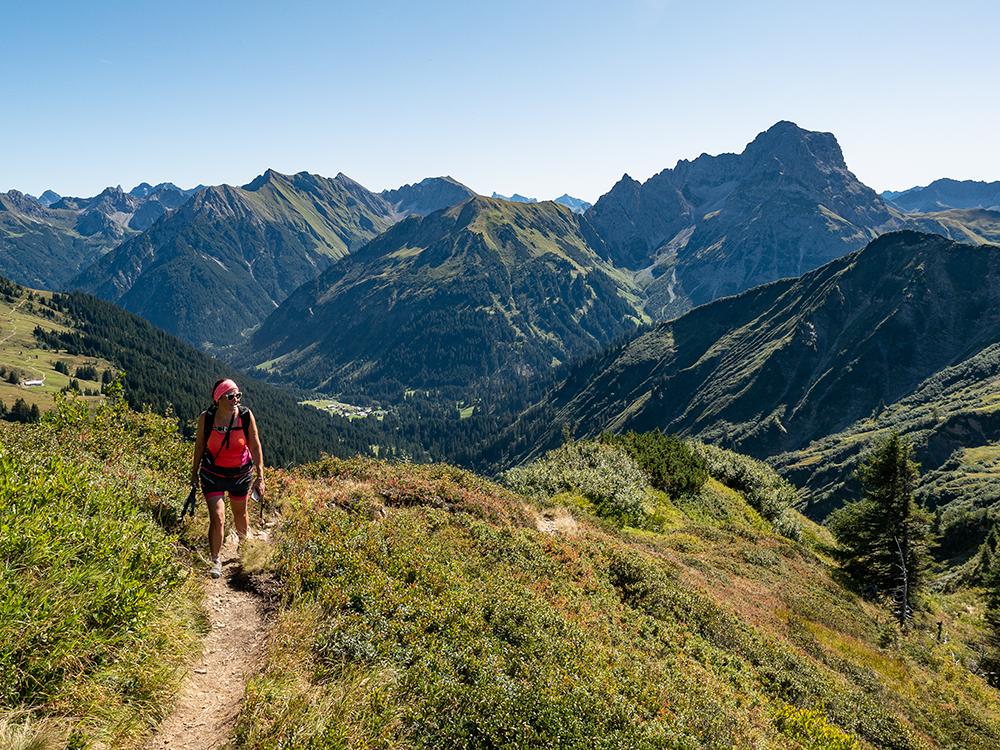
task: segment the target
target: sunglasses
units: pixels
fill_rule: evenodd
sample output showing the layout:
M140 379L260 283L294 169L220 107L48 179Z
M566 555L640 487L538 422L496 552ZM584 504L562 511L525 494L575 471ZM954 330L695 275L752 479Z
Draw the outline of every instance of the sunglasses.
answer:
M237 392L235 393L229 393L225 394L227 398L231 401L236 401L240 400L242 396L242 392Z

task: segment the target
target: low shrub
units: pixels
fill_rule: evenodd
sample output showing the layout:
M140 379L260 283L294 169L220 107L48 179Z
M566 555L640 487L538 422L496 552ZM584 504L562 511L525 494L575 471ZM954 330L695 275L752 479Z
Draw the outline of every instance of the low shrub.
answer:
M651 486L671 494L700 492L708 478L707 461L702 455L674 436L662 434L657 430L641 434L631 431L623 435L602 434L601 442L621 448L649 475Z
M57 398L58 411L39 425L5 425L0 431L0 713L22 712L45 727L47 718L73 716L62 722L74 748L100 742L113 746L126 745L142 734L143 727L161 717L179 678L176 668L192 649L198 633L186 575L171 547L171 538L154 517L164 505L163 495L182 483L150 466L177 466L186 452L166 419L118 411L121 404L111 401L99 407L93 419L77 401ZM164 444L152 443L166 435Z
M622 525L643 526L649 514L647 490L649 483L646 475L633 459L616 446L590 441L569 442L527 465L511 469L501 474L501 481L517 492L536 501L545 501L561 493L575 493L585 498L597 515Z
M708 473L714 478L743 494L747 502L774 526L776 532L791 539L800 540L802 533L801 528L788 511L795 498L795 489L789 482L781 477L766 463L719 447L699 442L693 444L694 449L706 459Z

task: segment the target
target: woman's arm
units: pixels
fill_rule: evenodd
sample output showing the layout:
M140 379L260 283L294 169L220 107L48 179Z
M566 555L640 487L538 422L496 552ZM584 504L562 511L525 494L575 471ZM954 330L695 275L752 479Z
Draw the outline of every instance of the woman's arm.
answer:
M198 487L198 478L200 466L205 449L204 427L205 425L206 414L203 412L199 418L198 423L196 440L193 458L193 463L191 475L191 487Z
M248 411L247 440L248 447L254 460L254 468L256 476L254 482L254 486L260 496L264 497L264 463L262 447L253 413Z

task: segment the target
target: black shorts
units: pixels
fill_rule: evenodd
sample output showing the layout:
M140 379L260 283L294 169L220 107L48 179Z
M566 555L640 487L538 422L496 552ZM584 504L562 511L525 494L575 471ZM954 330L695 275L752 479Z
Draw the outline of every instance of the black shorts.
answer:
M224 476L215 473L204 466L201 467L199 474L202 490L206 497L210 495L219 495L228 492L231 498L241 499L249 495L253 478L253 465L249 464L245 471L234 476Z

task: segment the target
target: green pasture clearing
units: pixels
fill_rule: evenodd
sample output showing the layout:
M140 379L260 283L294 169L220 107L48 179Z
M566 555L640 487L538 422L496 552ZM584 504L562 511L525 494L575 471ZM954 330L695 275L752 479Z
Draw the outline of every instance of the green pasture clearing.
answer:
M40 299L51 299L52 293L34 292L34 300L23 296L13 305L0 300L0 366L8 372L12 370L21 374L23 379L42 379L44 384L37 386L26 386L10 383L5 377L0 379L0 400L10 408L19 397L29 405L37 405L42 413L51 410L54 405L53 395L69 385L77 369L82 366L92 366L100 373L107 369L115 370L110 363L91 357L73 355L37 348L33 332L37 326L58 333L69 330L66 326L40 314ZM101 383L77 378L82 388L100 391ZM55 368L57 361L65 364L71 375L58 372ZM96 403L101 397L84 397L88 402Z

